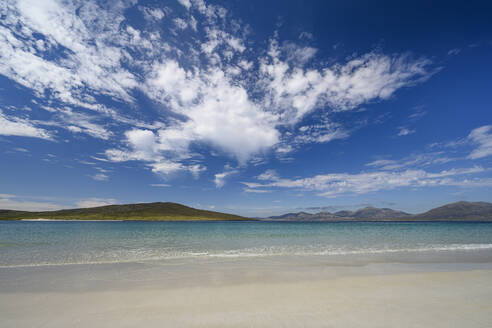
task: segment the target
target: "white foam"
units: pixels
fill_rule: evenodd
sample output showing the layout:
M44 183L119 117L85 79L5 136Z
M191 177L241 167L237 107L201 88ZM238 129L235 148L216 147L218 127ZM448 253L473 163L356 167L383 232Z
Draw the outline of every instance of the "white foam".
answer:
M52 262L30 263L24 264L0 265L1 268L52 266L100 264L136 263L156 261L197 258L253 258L283 256L326 256L361 255L403 253L414 253L437 252L492 250L492 244L450 244L448 245L429 245L417 247L401 248L366 248L352 249L334 248L314 246L280 246L249 248L211 252L204 251L200 252L189 251L185 252L173 252L159 253L159 250L130 250L126 252L122 252L107 254L107 259L82 261ZM133 256L128 257L129 253Z

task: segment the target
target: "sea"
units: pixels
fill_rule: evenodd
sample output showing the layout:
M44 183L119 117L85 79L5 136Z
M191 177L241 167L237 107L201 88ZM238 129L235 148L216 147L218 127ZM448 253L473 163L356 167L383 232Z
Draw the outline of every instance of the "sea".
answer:
M178 260L195 261L216 261L244 259L274 259L284 257L315 258L329 262L343 260L347 263L400 262L475 262L492 263L492 223L464 222L228 222L155 222L133 221L110 222L52 221L2 221L0 225L0 268L63 265L144 262L161 263Z

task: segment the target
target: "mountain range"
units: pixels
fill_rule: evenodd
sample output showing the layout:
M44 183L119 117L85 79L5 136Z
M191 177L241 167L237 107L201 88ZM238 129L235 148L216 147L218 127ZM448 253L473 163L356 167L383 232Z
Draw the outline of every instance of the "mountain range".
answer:
M112 205L88 208L67 209L55 211L34 212L11 210L0 210L0 220L17 220L26 219L37 220L41 219L52 220L138 220L161 221L182 221L253 220L253 219L231 214L197 209L176 203L166 202L156 202L154 203L145 203L118 205ZM283 215L260 219L268 221L488 221L492 222L492 203L482 202L466 202L462 201L435 208L420 214L412 214L387 208L366 207L355 211L349 211L345 210L332 213L328 212L310 213L305 212L289 213Z
M266 219L272 221L367 221L446 221L492 221L492 203L482 202L468 202L462 201L445 205L420 214L412 214L387 208L366 207L355 211L349 211L345 210L332 213L328 212L310 213L305 212L289 213L278 216L272 216Z

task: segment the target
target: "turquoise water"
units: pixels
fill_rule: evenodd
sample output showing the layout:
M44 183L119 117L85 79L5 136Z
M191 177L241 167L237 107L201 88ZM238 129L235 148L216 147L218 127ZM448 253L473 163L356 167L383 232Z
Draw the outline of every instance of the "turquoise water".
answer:
M471 258L475 254L485 254L492 258L492 224L482 223L453 223L449 222L431 223L363 223L359 222L333 223L241 222L35 222L17 221L13 222L0 222L0 267L51 265L88 263L109 263L151 261L165 261L173 259L224 259L287 256L311 256L324 257L356 255L360 257L373 255L428 254L447 256L457 253Z

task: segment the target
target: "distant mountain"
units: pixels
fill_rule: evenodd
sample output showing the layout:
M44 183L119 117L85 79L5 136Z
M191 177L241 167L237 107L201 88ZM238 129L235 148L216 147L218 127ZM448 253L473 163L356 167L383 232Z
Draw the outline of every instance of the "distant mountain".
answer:
M142 220L165 221L189 221L212 220L251 220L251 219L235 215L211 211L201 210L170 202L158 202L156 203L146 203L119 205L113 205L89 208L82 208L53 211L35 212L8 210L0 210L0 220L38 219L61 220ZM396 221L402 220L417 221L492 221L492 203L482 202L458 202L439 207L421 214L412 215L404 212L386 208L367 207L355 211L321 212L314 214L305 212L289 213L283 215L270 217L262 220L279 221Z
M401 218L410 217L411 215L402 211L399 211L388 208L365 207L356 211L340 211L335 213L336 216L343 217L347 217L365 219L380 219L397 218Z
M119 205L112 205L89 208L80 208L54 211L34 212L6 210L0 210L0 220L39 219L47 219L52 220L56 219L69 220L141 220L164 221L188 221L211 220L251 220L247 218L235 215L211 211L201 210L182 205L177 203L165 202L158 202L154 203L146 203Z
M322 212L315 214L308 213L304 212L299 212L297 213L288 213L283 215L270 217L269 219L273 220L284 221L322 221L331 219L335 219L338 217L328 212Z
M415 218L420 219L445 220L483 220L492 221L492 203L484 202L468 202L462 201L460 202L452 203L433 209L421 214L415 216Z
M382 221L400 221L404 220L413 221L471 221L492 221L492 203L482 202L457 202L433 209L425 213L413 215L408 213L387 208L382 208L368 207L353 211L344 210L333 213L326 212L322 212L314 214L304 212L294 213L290 213L283 215L270 217L265 220L280 221L355 221L359 220Z
M397 211L387 208L381 208L368 207L354 211L339 211L335 213L325 212L321 212L314 214L303 212L293 213L289 213L282 215L269 217L270 220L287 221L330 221L354 219L396 219L408 217L412 215L401 211Z

